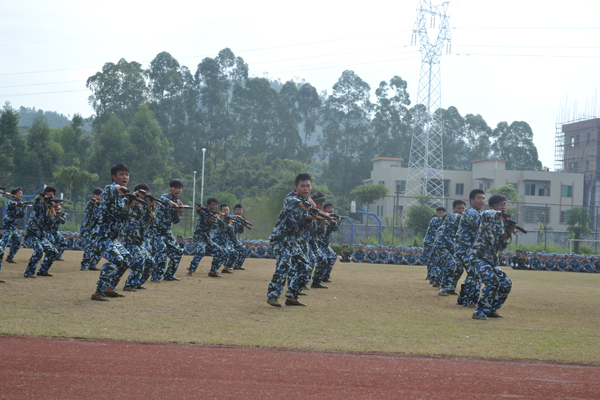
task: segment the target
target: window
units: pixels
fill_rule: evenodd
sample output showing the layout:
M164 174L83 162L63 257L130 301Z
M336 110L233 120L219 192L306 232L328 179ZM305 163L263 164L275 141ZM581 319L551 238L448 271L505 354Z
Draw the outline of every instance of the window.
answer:
M525 184L525 195L528 195L535 196L535 184Z
M516 183L508 183L511 185L515 188L515 191L516 189L518 193L518 184Z
M526 208L525 209L525 222L528 223L533 223L535 220L535 216L534 209L529 207L528 207Z
M443 187L445 197L450 196L450 180L444 180L443 185L444 183L444 189Z
M562 185L562 197L568 197L568 198L572 197L572 192L573 186L571 185Z
M570 138L570 145L571 147L575 147L575 138L576 137L572 136Z
M378 184L381 185L385 185L385 181L379 181Z
M565 224L567 219L567 212L565 211L561 211L560 214L560 222L561 224Z
M589 171L589 161L585 161L585 171Z
M405 193L406 189L406 180L396 180L396 191L398 194L402 194Z
M544 221L544 216L545 214L546 224L550 224L550 209L543 207L524 207L525 211L524 210L525 223L538 223Z
M400 164L390 164L390 167L395 167L399 168L400 166Z
M538 196L545 196L545 188L539 188L538 191Z
M586 134L586 144L590 144L591 140L591 134L592 133L588 132Z
M579 147L580 140L579 135L575 135L574 140L574 147Z
M464 195L464 183L456 183L455 194L458 195Z

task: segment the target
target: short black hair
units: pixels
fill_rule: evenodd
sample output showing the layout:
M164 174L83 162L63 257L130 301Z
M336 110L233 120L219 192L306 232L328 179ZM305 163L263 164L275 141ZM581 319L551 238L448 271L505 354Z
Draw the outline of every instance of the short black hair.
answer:
M456 206L463 204L461 205L465 205L465 202L463 200L457 199L456 201L455 199L452 205L453 208L458 207Z
M225 207L229 207L228 204L224 203L221 204L219 209L221 210Z
M243 206L241 204L237 204L234 206L234 210L237 209L242 209L243 211Z
M489 199L488 203L490 207L493 207L499 203L506 201L507 201L507 197L501 194L493 194Z
M334 207L334 204L332 202L328 202L324 204L323 209L325 209L329 207Z
M485 196L485 192L481 189L474 189L470 192L469 197L470 198L468 199L473 200L476 198L476 195L481 194Z
M56 196L57 190L54 186L53 186L46 186L44 189L44 193L46 193L53 192Z
M111 177L114 176L116 176L118 172L124 171L128 173L130 172L129 169L126 164L122 163L117 163L112 166L111 169L110 174L111 172Z
M207 205L209 205L213 203L218 203L218 199L215 197L209 197L207 200Z
M103 189L102 189L99 187L98 187L93 190L93 195L101 195L103 193Z
M174 179L170 181L169 186L172 187L179 188L183 188L183 186L184 186L182 181L178 179Z
M13 195L15 195L20 191L22 191L22 188L21 187L17 187L15 188L11 191L12 196Z
M295 186L297 187L300 183L300 182L308 180L312 182L312 178L310 174L306 173L300 173L296 176L295 181Z
M324 193L319 191L315 193L311 196L311 197L313 201L317 202L318 201L325 201L326 197Z
M444 211L445 213L446 209L446 208L442 206L436 208L436 213L440 211Z
M150 192L150 188L149 188L148 184L141 182L143 183L138 183L134 188L134 192L136 192L141 189L146 191L148 193Z

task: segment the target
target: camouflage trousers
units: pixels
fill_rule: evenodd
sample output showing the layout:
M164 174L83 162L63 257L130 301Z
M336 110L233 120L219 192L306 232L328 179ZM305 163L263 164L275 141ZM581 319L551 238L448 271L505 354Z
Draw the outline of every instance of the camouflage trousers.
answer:
M318 283L329 279L332 269L337 259L336 253L328 246L326 247L321 247L319 252L320 256L317 260L317 263L313 279L313 282Z
M436 251L432 249L432 252L429 258L429 262L427 268L427 278L433 285L434 281L439 283L439 276L441 271L439 265L439 258Z
M163 279L167 281L173 280L174 275L176 272L183 254L183 249L178 245L176 240L171 233L164 236L158 236L151 238L154 255L155 267L152 276L152 281ZM170 259L167 267L167 258L168 257Z
M305 253L299 245L278 242L273 245L273 251L277 259L275 272L268 286L267 297L272 298L280 298L287 280L288 286L286 297L297 299L301 282L299 271L310 268L310 263Z
M449 291L455 291L458 281L464 270L461 264L457 262L453 254L448 251L444 249L440 252L439 263L441 271L440 276L438 281L440 285L440 290Z
M474 315L484 315L486 316L502 307L508 296L512 287L512 282L508 277L498 266L490 264L482 260L478 259L473 261L473 267L475 272L479 277L484 285Z
M97 291L103 291L108 287L115 289L128 267L130 256L128 252L123 245L116 240L111 240L107 238L93 238L92 241L96 253L107 260L108 262L103 265L97 285Z
M221 248L227 252L227 259L221 263L230 268L235 269L238 259L241 255L245 260L245 248L242 256L241 254L240 256L237 245L228 240L223 240L223 236L218 238L215 238L214 243ZM216 267L217 271L220 265ZM237 268L241 267L241 263Z
M205 241L194 239L194 256L190 264L189 271L194 273L203 257L207 255L213 257L210 272L217 272L221 265L225 264L228 268L233 265L229 264L231 257L227 248L221 247L211 240Z
M101 255L97 254L94 247L91 242L91 237L88 236L83 239L85 247L83 257L81 263L81 270L83 271L87 270L91 268L95 268L102 258Z
M461 285L461 289L456 304L465 306L474 305L478 302L481 289L481 280L471 265L469 257L462 257L460 256L456 258L456 262L462 266L467 271L467 276Z
M124 286L130 286L136 288L143 285L151 275L155 267L155 262L154 260L144 245L138 245L126 242L124 245L125 249L129 252L131 261L129 265L130 267L130 273Z
M51 235L53 240L52 242L57 251L57 259L60 259L65 250L71 247L67 242L63 235L57 232Z
M40 266L38 273L47 273L53 262L56 258L57 252L51 242L45 238L39 238L34 236L30 236L25 238L25 244L29 247L33 249L33 253L30 259L24 275L25 276L33 275L35 273L37 264L41 259L44 254L46 255Z
M234 270L239 269L241 269L246 257L246 249L239 241L233 244L233 248L234 254L231 256L234 258L233 267Z
M4 230L2 238L0 240L0 269L5 252L5 247L11 247L7 258L14 258L14 257L21 246L21 238L19 234L17 229L12 230Z

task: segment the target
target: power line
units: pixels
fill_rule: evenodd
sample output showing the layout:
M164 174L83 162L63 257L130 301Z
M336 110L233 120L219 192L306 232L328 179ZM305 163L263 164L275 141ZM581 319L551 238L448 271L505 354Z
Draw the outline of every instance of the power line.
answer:
M321 67L303 69L299 69L284 71L266 72L269 74L278 74L292 72L297 72L313 70L326 69L333 68L350 67L362 65L384 63L405 60L416 59L420 57L408 57L406 58L402 58L386 60L369 62L359 63L355 63L343 65L337 65L333 66Z
M8 88L21 87L36 86L49 85L56 84L75 83L80 83L83 81L79 80L75 80L77 81L68 81L58 82L42 83L32 84L16 85L4 86L0 86L0 88Z
M493 30L599 30L600 27L452 27L453 30L466 29L472 29Z
M483 56L516 57L536 57L559 58L600 58L600 56L585 56L563 55L545 55L523 54L505 54L477 53L473 53L463 54L457 53L453 55L460 56Z
M39 95L52 94L61 93L80 92L84 91L88 91L88 89L82 89L78 90L72 90L62 91L46 92L32 93L12 94L4 94L0 95L2 97L15 97L20 96Z

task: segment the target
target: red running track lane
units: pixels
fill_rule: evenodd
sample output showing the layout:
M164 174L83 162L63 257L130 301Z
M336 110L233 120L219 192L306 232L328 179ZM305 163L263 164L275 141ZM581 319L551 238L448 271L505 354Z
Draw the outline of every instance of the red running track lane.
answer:
M451 357L435 357L386 354L328 352L236 347L95 340L0 336L0 399L287 399L477 399L506 398L543 399L600 399L600 364L589 365L528 361L515 361Z

